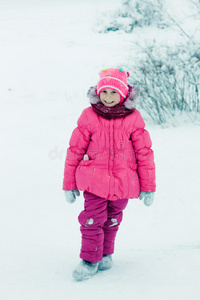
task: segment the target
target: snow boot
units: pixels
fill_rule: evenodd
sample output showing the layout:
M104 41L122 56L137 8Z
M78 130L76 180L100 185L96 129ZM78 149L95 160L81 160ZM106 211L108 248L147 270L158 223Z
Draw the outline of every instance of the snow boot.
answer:
M83 260L81 260L81 261L74 271L73 272L73 277L78 281L80 281L85 280L90 278L97 273L98 269L98 267L99 263L93 263Z
M102 270L107 270L111 268L112 266L112 256L110 255L104 255L102 259L99 264L98 269L104 271Z

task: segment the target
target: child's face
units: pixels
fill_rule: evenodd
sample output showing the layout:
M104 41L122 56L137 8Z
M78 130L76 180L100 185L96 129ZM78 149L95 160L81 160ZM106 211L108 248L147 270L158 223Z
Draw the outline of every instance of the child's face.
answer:
M116 91L111 89L105 89L101 91L100 95L100 99L103 104L108 107L112 107L118 104L119 104L121 98L120 94Z

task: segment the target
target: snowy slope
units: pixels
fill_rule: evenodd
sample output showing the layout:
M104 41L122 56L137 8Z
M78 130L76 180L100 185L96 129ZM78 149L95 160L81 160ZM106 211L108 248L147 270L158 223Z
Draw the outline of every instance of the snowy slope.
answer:
M74 205L66 204L62 190L62 181L65 153L70 135L83 108L89 104L86 95L89 86L95 84L102 66L126 63L130 53L131 37L120 34L99 35L91 30L103 9L110 9L117 1L56 1L40 1L20 2L0 0L0 67L0 133L1 137L0 168L1 185L0 196L0 288L1 300L54 300L96 299L177 300L199 300L200 296L199 280L200 276L200 212L198 179L199 177L200 127L189 124L175 128L162 128L147 126L152 138L157 168L157 190L155 204L147 209L139 200L130 200L117 238L113 269L99 273L90 280L78 283L73 280L71 274L73 269L79 261L80 235L77 217L83 207L82 195Z

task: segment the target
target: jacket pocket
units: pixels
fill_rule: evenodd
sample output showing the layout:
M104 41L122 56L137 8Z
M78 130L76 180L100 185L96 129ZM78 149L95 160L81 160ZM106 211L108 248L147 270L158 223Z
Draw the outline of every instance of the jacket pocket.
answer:
M82 160L80 161L78 166L80 167L81 166L88 166L92 164L93 160Z

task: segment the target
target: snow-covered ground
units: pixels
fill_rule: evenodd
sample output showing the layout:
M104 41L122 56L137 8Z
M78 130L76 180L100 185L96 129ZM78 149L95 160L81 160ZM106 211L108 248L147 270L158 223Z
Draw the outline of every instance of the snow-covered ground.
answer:
M199 193L200 145L199 141L200 127L190 124L164 129L146 124L153 141L157 171L157 189L154 206L146 207L138 200L130 200L117 238L113 269L98 273L93 279L83 282L75 282L71 275L73 269L79 262L80 235L77 217L83 207L83 199L82 195L73 206L66 203L62 190L62 182L65 153L70 135L83 108L89 104L86 95L88 87L96 83L99 70L104 66L127 63L130 52L131 35L126 36L122 33L98 34L91 30L97 19L101 17L100 11L111 8L121 1L44 1L0 1L0 109L1 161L0 174L1 178L0 205L0 300L60 300L91 299L180 300L200 300L200 210Z

